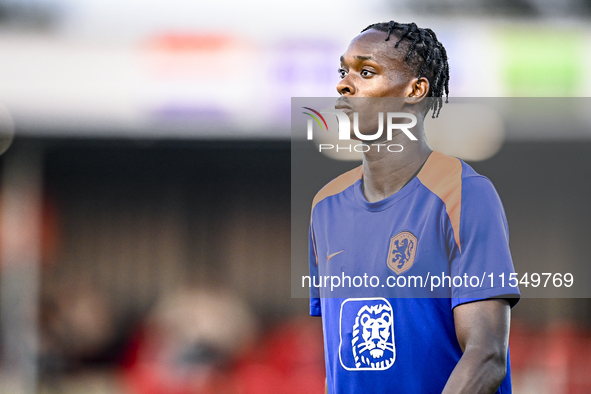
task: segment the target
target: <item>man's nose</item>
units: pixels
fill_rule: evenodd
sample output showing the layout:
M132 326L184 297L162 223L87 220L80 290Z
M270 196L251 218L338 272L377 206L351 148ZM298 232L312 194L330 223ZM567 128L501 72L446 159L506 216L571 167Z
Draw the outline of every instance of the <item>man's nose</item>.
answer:
M350 76L346 75L337 85L337 90L340 95L354 95L355 93L355 88Z

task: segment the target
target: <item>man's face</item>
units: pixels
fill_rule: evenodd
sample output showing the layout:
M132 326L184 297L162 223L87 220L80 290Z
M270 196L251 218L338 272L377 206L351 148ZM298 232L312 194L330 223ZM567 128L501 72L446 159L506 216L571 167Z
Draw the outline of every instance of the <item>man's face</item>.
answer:
M336 89L342 97L406 97L411 94L413 89L411 72L404 60L405 54L401 52L402 45L397 50L393 47L397 39L392 35L389 41L385 41L388 33L370 29L353 39L341 59L341 67L339 71L342 78Z
M374 135L378 127L378 113L395 112L401 112L404 105L403 98L412 94L414 85L416 81L404 59L406 53L402 51L402 45L399 49L393 48L397 38L393 35L389 41L385 41L387 33L370 29L352 40L346 51L341 58L341 66L339 70L342 79L336 88L341 96L334 107L348 114L353 128L353 113L357 112L359 116L359 131L366 135ZM351 129L352 138L356 139Z

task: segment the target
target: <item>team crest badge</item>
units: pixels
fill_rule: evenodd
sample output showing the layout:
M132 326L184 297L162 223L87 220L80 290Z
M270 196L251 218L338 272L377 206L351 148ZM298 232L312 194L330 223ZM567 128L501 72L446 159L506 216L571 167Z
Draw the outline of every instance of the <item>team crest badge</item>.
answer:
M406 271L411 268L414 262L417 246L417 238L411 233L407 231L403 231L393 236L390 241L387 263L388 267L394 271L398 275Z
M390 368L394 363L396 356L394 338L394 323L392 306L385 298L366 298L364 299L346 299L341 306L341 320L340 324L341 340L339 355L341 365L347 370L384 370Z

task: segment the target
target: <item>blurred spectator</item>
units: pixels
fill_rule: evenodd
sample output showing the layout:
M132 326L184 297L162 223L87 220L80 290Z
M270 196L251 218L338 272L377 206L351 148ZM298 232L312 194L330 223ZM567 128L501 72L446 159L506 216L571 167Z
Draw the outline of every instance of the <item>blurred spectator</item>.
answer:
M95 358L107 348L115 338L117 334L112 311L104 295L87 281L64 280L55 288L47 291L43 298L41 306L40 332L40 347L41 373L48 373L63 372L73 368L82 361Z
M224 291L185 290L162 301L147 320L145 327L135 339L128 359L125 378L131 394L211 394L321 393L324 385L322 333L319 320L304 318L285 321L273 327L257 330L253 315L241 300Z
M190 289L181 291L162 300L148 318L145 327L136 339L128 361L127 380L132 393L144 394L233 393L237 392L235 382L228 378L231 366L252 342L255 334L255 320L243 301L227 292L219 290L213 291Z

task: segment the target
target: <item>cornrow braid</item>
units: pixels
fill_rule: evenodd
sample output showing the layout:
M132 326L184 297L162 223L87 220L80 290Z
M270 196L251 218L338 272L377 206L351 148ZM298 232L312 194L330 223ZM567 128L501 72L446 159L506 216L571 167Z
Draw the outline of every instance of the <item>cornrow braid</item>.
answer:
M445 93L447 104L449 93L449 67L447 53L442 43L438 41L436 34L430 28L420 28L414 23L404 24L391 21L370 25L361 31L361 33L371 29L386 32L387 34L385 41L389 41L391 36L398 38L393 47L398 48L399 44L404 40L410 42L409 49L405 57L405 61L417 72L417 78L425 77L429 80L430 88L429 97L434 97L429 108L433 110L433 118L437 117L441 110L443 103L443 96Z

